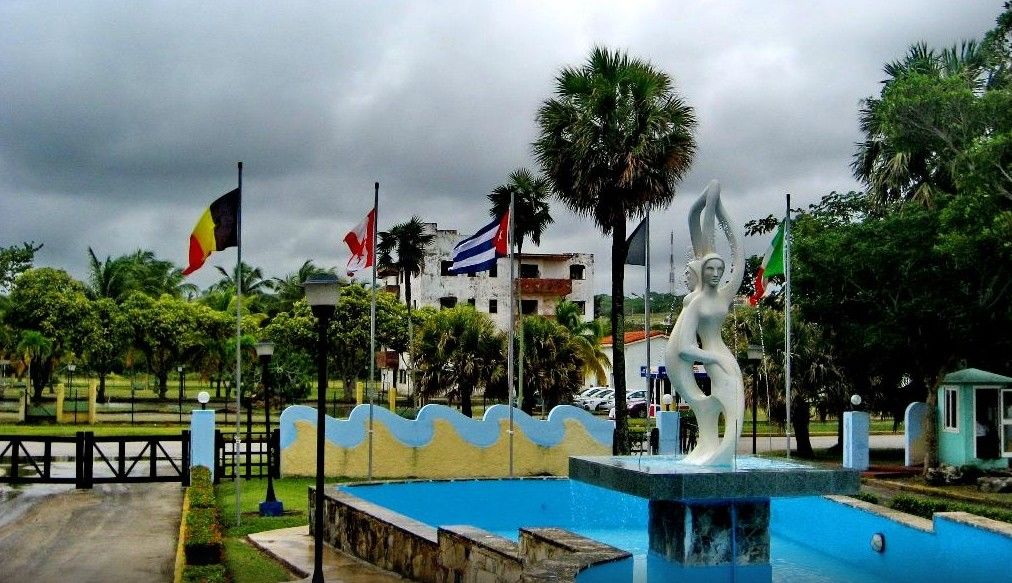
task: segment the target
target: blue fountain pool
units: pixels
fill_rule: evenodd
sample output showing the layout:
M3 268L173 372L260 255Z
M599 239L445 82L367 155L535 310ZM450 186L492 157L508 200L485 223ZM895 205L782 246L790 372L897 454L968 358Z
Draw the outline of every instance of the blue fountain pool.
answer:
M771 579L776 582L824 582L915 583L977 581L1012 581L1008 571L1012 555L1012 536L937 517L932 528L923 523L911 526L870 511L820 497L774 499L771 504ZM648 551L648 500L568 479L507 479L495 480L424 481L340 486L344 491L430 525L471 525L517 541L519 527L560 527L628 551L633 555L632 578L636 582L679 581L742 581L750 578L734 570L713 568L682 570ZM584 571L578 581L611 581L614 574L605 566ZM880 553L872 549L871 540L875 533L883 534L886 549Z

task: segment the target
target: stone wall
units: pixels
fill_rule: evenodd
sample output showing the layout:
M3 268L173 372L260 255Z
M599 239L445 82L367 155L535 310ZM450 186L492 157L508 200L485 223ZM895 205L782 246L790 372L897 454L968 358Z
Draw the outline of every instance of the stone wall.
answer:
M423 583L478 583L489 582L522 583L575 581L578 574L591 567L631 558L629 553L567 531L555 528L521 528L519 543L471 526L446 526L434 528L342 491L332 491L325 494L325 542L380 567ZM314 511L314 494L309 489L310 517Z

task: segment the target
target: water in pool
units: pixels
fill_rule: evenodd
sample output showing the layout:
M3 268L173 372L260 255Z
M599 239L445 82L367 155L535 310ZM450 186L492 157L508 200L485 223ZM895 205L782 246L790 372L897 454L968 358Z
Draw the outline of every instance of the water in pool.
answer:
M684 573L674 574L670 563L648 551L647 500L575 481L563 479L520 479L400 482L380 485L342 486L347 492L433 526L468 524L517 541L519 527L560 527L633 553L634 582L687 580ZM772 581L832 583L855 582L886 583L979 580L991 572L987 564L979 564L973 556L954 556L951 548L939 543L933 533L918 530L820 497L774 499L771 504L771 559ZM742 573L706 573L700 581L740 581L750 579ZM873 533L884 533L888 544L885 554L872 550L869 539ZM973 533L963 535L962 545L974 546ZM936 563L924 558L938 556L941 552L947 559ZM1003 568L990 581L1007 580Z

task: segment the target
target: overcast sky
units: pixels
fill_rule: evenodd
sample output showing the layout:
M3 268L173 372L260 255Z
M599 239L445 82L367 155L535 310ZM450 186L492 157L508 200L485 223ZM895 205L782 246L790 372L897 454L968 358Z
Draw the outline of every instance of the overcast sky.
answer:
M236 161L244 161L244 259L276 277L296 270L305 259L342 267L348 256L341 239L368 212L374 181L380 181L380 230L415 215L468 235L489 220L486 194L519 166L533 166L534 116L562 66L582 64L595 44L622 49L668 72L698 117L698 155L671 208L652 217L653 289L666 292L670 231L675 231L678 271L686 254L686 208L712 177L721 180L725 204L740 222L782 211L787 191L796 205L809 205L830 191L858 189L848 167L857 141L859 100L877 93L884 63L901 57L914 41L940 47L984 35L1001 9L1002 1L673 2L503 1L493 2L52 2L4 0L0 4L0 246L31 240L45 244L36 264L60 267L84 279L88 246L104 259L144 248L184 266L190 233L203 208L236 184ZM592 252L596 259L595 287L602 293L610 289L609 242L598 230L553 200L554 223L543 237L541 252ZM235 250L217 253L191 278L202 287L217 279L211 265L234 266ZM626 292L642 292L643 267L627 267ZM768 241L747 240L749 253L762 253Z

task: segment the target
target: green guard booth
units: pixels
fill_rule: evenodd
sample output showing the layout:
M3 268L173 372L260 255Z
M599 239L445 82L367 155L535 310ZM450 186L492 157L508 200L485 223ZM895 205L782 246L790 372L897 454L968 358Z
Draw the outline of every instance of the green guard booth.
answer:
M947 374L938 390L939 462L955 466L972 465L985 469L1009 468L1012 460L1012 378L973 368L968 368Z

